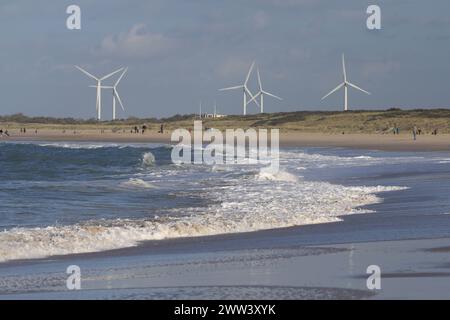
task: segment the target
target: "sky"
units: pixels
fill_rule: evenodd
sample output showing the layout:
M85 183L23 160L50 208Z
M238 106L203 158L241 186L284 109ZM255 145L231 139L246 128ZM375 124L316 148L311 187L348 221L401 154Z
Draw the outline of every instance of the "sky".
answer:
M217 100L218 112L224 114L242 114L242 92L218 92L220 88L242 84L253 59L260 69L264 89L282 97L283 101L265 98L265 112L278 112L308 110L342 110L343 93L339 92L321 102L322 97L342 81L341 55L345 52L349 80L373 94L369 96L350 89L349 109L425 108L450 106L450 2L446 0L423 1L415 0L366 1L362 0L145 0L74 0L70 1L54 0L1 0L0 8L0 115L19 113L36 116L95 118L95 91L92 80L74 68L77 64L96 75L104 75L122 66L130 67L118 89L127 111L119 111L119 117L165 117L177 114L197 113L202 100L204 112L213 112L213 103ZM367 7L372 4L380 5L382 17L382 30L367 30ZM68 30L66 8L73 3L81 8L81 30ZM112 92L104 90L103 95L103 119L111 119ZM250 80L250 88L256 93L256 72ZM249 113L259 112L256 106L248 106Z

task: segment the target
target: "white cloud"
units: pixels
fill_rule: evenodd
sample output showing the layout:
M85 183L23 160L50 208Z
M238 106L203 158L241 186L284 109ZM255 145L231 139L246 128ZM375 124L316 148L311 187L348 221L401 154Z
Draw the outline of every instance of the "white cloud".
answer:
M127 58L149 58L163 55L176 48L176 41L160 33L153 33L147 30L146 24L136 24L129 31L120 33L116 35L107 36L101 43L100 47L97 52L102 55L113 56L117 56Z

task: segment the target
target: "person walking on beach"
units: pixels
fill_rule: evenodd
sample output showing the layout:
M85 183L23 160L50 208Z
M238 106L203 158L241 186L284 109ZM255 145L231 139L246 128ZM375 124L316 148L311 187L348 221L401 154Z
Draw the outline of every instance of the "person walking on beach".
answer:
M412 134L413 132L413 137L414 141L416 141L417 131L417 127L415 126L414 125L413 130Z

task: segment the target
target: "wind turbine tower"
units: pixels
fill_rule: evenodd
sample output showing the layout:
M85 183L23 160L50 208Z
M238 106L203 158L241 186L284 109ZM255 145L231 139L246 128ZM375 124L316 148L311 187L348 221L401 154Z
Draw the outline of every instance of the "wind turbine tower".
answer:
M249 70L246 77L244 84L242 85L235 86L221 89L218 90L221 91L227 91L231 90L242 89L243 91L243 115L247 115L247 106L250 102L254 101L257 106L260 107L260 106L256 99L253 98L255 97L252 93L248 87L248 83L252 72L254 68L255 62L253 61Z
M260 104L259 102L260 108L260 113L264 113L264 96L266 95L272 97L281 101L283 99L273 94L268 92L263 89L262 83L259 70L259 66L257 69L257 74L259 91L249 102L249 103L255 100L255 102L258 97L260 98Z
M345 57L343 53L342 57L343 77L343 82L340 84L334 89L322 98L322 100L326 99L326 98L342 88L343 86L344 90L344 111L348 111L348 87L351 87L357 90L367 94L370 95L369 91L364 90L357 86L357 85L353 84L347 80L347 75L345 61Z
M113 94L112 107L112 119L115 120L116 120L116 111L117 113L116 106L116 100L118 101L123 111L125 111L123 104L118 92L117 87L120 82L128 70L128 68L125 68L120 76L113 86L102 86L101 89L112 89Z
M123 70L123 68L121 68L107 75L100 78L97 77L91 74L85 70L78 66L75 66L76 68L85 74L89 77L97 81L97 85L93 86L97 89L96 98L96 102L97 120L101 121L101 110L102 108L101 99L102 81L107 79L114 75L115 74Z

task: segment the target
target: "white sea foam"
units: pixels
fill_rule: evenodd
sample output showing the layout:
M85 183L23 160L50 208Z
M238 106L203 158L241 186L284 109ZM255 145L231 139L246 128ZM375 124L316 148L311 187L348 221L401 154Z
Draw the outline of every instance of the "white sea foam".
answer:
M393 164L400 163L410 163L416 161L423 161L424 157L378 157L365 155L355 156L347 156L325 155L317 153L307 153L300 150L296 151L280 152L280 161L282 164L291 163L292 161L296 161L303 166L308 167L317 167L317 168L334 167L369 166L379 164L385 164L389 163Z
M127 181L125 181L120 184L122 187L135 188L156 188L156 186L150 183L138 178L131 178Z
M46 147L62 148L69 149L96 149L112 147L118 147L118 145L117 144L113 144L107 143L109 144L101 143L74 143L64 142L58 143L60 142L54 143L44 143L38 144L39 146Z
M154 156L151 152L148 152L143 155L142 162L143 166L150 166L154 165L155 161L155 157Z
M45 147L49 147L71 149L90 149L113 148L118 148L120 149L129 147L132 148L156 148L160 147L169 148L173 147L170 145L159 143L117 143L93 142L95 143L89 142L41 142L37 143L23 142L13 142L16 144L35 144L39 146Z
M274 170L270 167L264 167L266 168L262 168L257 176L258 179L263 180L281 181L290 182L298 182L298 177L292 174L282 170Z
M141 241L186 237L190 237L254 231L310 224L336 222L343 215L370 212L357 207L382 201L374 193L403 189L396 187L348 187L321 182L308 182L301 180L295 183L289 179L275 179L272 184L253 182L235 184L215 188L207 195L210 199L221 203L204 209L198 208L182 209L182 217L177 209L173 209L173 215L152 220L129 220L95 221L90 223L67 226L55 226L44 228L17 228L0 233L0 261L46 257L56 255L93 252L135 246Z
M210 171L219 182L203 184L197 180L199 172L206 174L208 170L201 170L202 166L185 166L181 168L159 168L143 171L120 185L130 188L150 188L154 186L149 181L164 177L166 183L172 180L187 185L194 181L202 190L185 188L183 194L189 193L202 198L211 205L205 208L195 206L188 208L174 208L159 218L149 219L125 219L93 221L69 226L51 226L44 228L15 228L0 233L0 261L46 257L56 255L93 252L135 246L141 241L235 233L339 221L341 216L371 212L360 207L382 201L376 193L406 189L401 187L367 186L349 187L318 181L308 181L294 174L300 166L304 169L319 158L322 165L342 161L340 157L291 153L280 153L285 164L278 172L273 172L269 169L251 166L215 166ZM152 153L145 153L141 162L151 164L155 161ZM355 161L373 161L373 159L358 159ZM237 174L229 174L230 169Z

